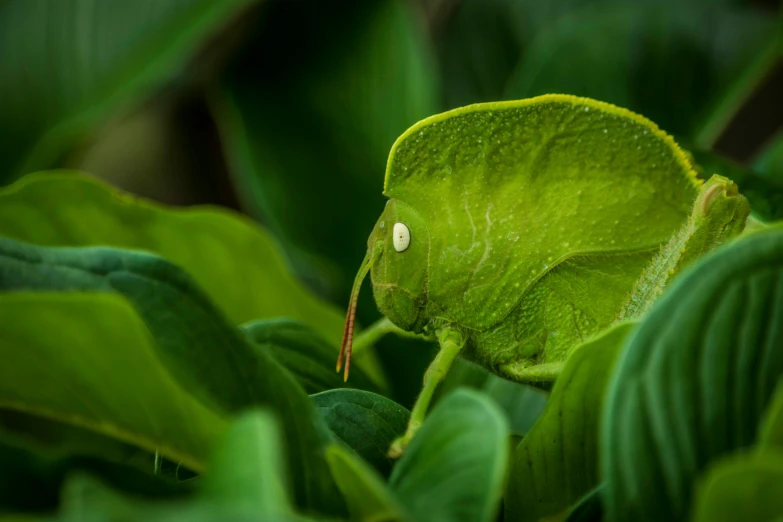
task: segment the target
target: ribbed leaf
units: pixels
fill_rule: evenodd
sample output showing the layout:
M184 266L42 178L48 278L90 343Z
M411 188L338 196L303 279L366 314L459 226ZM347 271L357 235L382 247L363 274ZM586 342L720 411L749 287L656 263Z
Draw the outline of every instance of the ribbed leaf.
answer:
M398 404L382 396L370 392L348 389L327 391L310 397L324 418L333 434L378 471L382 476L388 476L392 468L392 462L386 455L393 440L405 432L410 412Z
M697 478L716 459L755 442L760 420L783 372L783 266L783 227L777 226L751 234L712 254L684 273L651 312L629 342L611 384L603 427L601 451L607 513L609 521L684 520L690 513Z
M360 367L351 367L350 382L346 383L340 373L335 372L335 365L337 348L329 343L316 331L304 323L286 318L278 318L249 322L240 327L255 347L261 350L267 350L274 358L291 372L309 395L337 388L349 387L378 391L378 388Z

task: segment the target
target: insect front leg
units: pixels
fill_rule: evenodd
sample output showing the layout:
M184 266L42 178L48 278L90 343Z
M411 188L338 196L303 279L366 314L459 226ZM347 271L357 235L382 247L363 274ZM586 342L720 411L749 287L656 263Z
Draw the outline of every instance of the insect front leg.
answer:
M438 384L444 379L452 365L454 360L467 341L464 335L459 329L451 327L445 327L437 331L437 336L440 346L440 350L424 374L423 388L414 405L405 434L394 441L391 446L388 453L390 458L399 458L410 441L423 423L434 392Z

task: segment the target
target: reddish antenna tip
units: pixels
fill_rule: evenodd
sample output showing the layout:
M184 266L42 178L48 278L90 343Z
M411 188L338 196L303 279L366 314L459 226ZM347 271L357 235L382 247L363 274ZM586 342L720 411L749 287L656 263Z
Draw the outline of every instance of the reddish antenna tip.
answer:
M344 380L347 381L349 374L352 350L356 310L357 306L359 291L363 281L369 271L373 261L381 253L381 248L378 246L368 251L355 278L349 302L341 345L336 367L337 373L342 369L343 358L345 358L345 363Z

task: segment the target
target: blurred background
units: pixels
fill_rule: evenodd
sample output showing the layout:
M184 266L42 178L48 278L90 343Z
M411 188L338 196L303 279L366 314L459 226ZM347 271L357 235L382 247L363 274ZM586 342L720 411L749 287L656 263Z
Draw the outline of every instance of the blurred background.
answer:
M719 172L732 177L751 200L758 218L781 218L783 191L783 21L779 2L770 0L377 0L1 0L0 5L0 186L28 173L53 167L81 170L131 192L173 205L218 204L250 215L274 235L286 253L293 270L317 295L345 308L352 279L366 249L366 239L384 205L382 190L386 158L393 141L411 124L434 113L477 102L526 98L546 93L567 93L595 98L629 108L653 120L692 153L706 174ZM415 341L384 339L378 350L396 400L410 407L433 349ZM360 300L359 321L366 325L379 317L367 287Z

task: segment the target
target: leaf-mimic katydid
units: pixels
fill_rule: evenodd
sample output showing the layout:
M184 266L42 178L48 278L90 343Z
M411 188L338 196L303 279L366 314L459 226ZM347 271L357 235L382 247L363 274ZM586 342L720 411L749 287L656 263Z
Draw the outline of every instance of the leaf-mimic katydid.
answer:
M434 336L441 348L425 375L423 389L413 409L408 430L391 448L390 455L399 455L423 421L433 393L458 354L507 379L546 386L554 380L571 350L618 320L643 313L668 282L689 261L741 232L750 210L747 202L730 180L716 175L706 183L699 180L686 154L652 122L629 111L602 102L565 95L548 95L526 100L472 105L430 117L409 128L394 144L388 160L384 192L389 199L368 240L368 251L353 285L338 366L345 360L345 377L349 371L357 297L363 280L369 271L378 309L401 330Z

